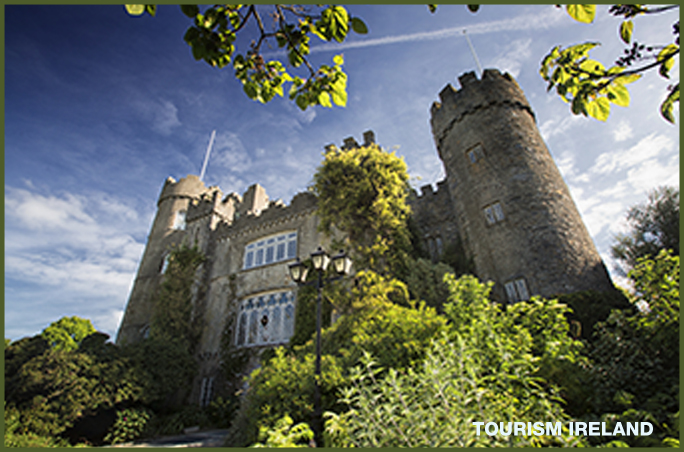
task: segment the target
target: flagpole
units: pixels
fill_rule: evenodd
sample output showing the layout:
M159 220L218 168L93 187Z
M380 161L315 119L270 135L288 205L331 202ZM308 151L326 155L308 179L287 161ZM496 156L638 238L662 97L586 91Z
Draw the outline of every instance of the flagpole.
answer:
M212 133L208 147L206 152L205 157L199 178L201 180L203 180L208 162L213 143L215 138L216 132L217 131L213 130Z

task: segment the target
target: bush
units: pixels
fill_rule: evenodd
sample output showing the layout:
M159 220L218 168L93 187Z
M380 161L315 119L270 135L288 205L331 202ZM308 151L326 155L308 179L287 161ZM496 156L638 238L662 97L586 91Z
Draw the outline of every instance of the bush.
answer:
M128 442L136 439L140 437L145 429L150 418L150 412L143 408L127 408L116 413L117 417L115 422L110 431L105 438L105 442L111 444L118 444Z
M595 336L589 355L589 369L593 392L589 395L593 412L587 416L612 422L646 420L654 423L654 434L649 437L626 438L626 443L633 446L643 446L658 445L670 436L678 438L679 386L679 258L664 250L653 258L638 258L636 266L628 273L634 284L635 291L631 302L642 307L629 312L614 310L606 321L596 325Z

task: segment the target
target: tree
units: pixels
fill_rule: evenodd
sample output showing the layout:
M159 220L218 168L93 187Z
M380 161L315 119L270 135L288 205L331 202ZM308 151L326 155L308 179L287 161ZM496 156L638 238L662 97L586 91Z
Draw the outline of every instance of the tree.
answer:
M89 320L80 318L76 316L71 317L64 317L57 321L52 323L40 334L48 343L53 348L59 350L75 350L80 345L81 341L91 334L97 332Z
M341 150L333 146L326 151L323 163L314 176L313 192L319 198L318 213L321 231L331 234L339 230L345 237L352 249L355 269L369 269L382 274L395 273L404 265L410 245L410 235L407 223L411 211L406 201L409 191L407 167L403 159L384 151L376 143L367 146Z
M351 383L343 390L341 400L346 409L339 413L329 413L326 428L335 447L459 447L488 446L573 445L579 441L564 434L558 438L476 434L472 423L479 421L489 422L534 421L545 419L560 421L566 418L555 386L550 382L559 363L577 361L580 344L569 337L564 313L567 308L553 300L535 299L513 305L507 310L488 299L492 284L482 284L469 274L456 280L451 274L444 277L449 289L449 299L444 308L449 323L441 335L435 335L422 358L403 368L388 365L366 353L351 375ZM550 379L541 378L540 369L545 369Z
M367 26L360 18L351 16L342 5L269 5L271 20L270 29L262 18L265 8L254 5L216 5L201 11L197 5L182 5L180 10L194 22L184 34L184 40L191 46L193 57L197 60L202 60L214 67L223 68L232 63L236 77L243 85L244 91L249 98L266 104L276 96L283 96L286 82L291 84L288 95L302 110L314 105L320 105L324 107L345 106L347 99L347 76L342 69L343 58L340 54L333 57L332 65L324 65L314 68L308 59L312 35L326 42L343 42L351 30L362 35L368 32ZM286 51L288 63L293 69L304 68L305 78L290 74L284 65L278 59L265 59L261 47L269 41L275 43L277 47ZM258 30L258 38L252 41L247 51L240 54L237 48L239 35L243 35L252 26ZM127 5L126 9L130 15L156 14L156 7L152 5Z
M140 398L142 390L128 360L120 354L116 346L106 343L108 336L101 333L95 333L83 339L79 348L69 349L50 347L41 335L11 343L4 353L7 364L5 377L6 387L5 398L7 403L6 412L16 410L20 427L14 430L16 434L25 437L55 438L62 435L80 419L121 404L133 403Z
M612 66L607 67L595 60L589 58L589 52L601 43L595 42L587 42L570 46L564 49L560 46L555 46L543 60L540 71L541 76L548 84L548 90L555 88L558 95L565 101L570 103L572 114L580 114L604 121L608 118L611 104L627 107L631 101L627 85L637 80L646 72L657 68L662 77L669 79L669 74L679 54L679 19L673 25L674 42L667 44L644 44L632 40L634 25L633 18L668 12L676 9L679 5L661 6L635 5L612 5L608 13L623 19L618 29L620 37L628 47L624 51L624 55L616 60ZM568 14L576 20L583 23L593 23L597 5L566 5ZM674 104L679 102L679 83L668 87L669 94L661 106L661 114L667 121L674 123Z
M588 395L593 411L593 418L611 422L622 421L651 421L654 425L654 436L626 439L631 446L645 446L658 445L667 438L678 437L680 337L679 326L680 297L679 290L680 273L678 256L674 256L667 250L661 250L658 255L638 258L636 264L628 276L635 283L631 302L640 308L631 311L614 310L606 321L598 324L589 354L590 390Z
M321 379L320 383L322 407L324 411L339 411L338 392L340 388L350 383L350 371L366 351L372 353L381 365L388 368L403 369L421 362L431 342L446 326L446 319L438 315L435 310L422 305L414 308L399 306L391 300L396 290L407 292L397 280L385 278L372 272L362 272L358 276L358 282L349 296L353 309L322 332ZM235 435L232 439L234 446L244 446L257 440L257 432L263 427L276 433L279 421L287 414L295 423L309 422L314 409L313 405L315 348L313 337L306 344L289 349L279 348L249 377L249 388L233 428Z
M679 189L672 187L660 187L649 193L647 202L631 207L627 214L627 220L631 229L627 234L620 234L616 236L617 243L611 247L613 257L622 263L624 274L635 266L639 259L648 256L655 256L662 250L670 250L674 255L679 256Z

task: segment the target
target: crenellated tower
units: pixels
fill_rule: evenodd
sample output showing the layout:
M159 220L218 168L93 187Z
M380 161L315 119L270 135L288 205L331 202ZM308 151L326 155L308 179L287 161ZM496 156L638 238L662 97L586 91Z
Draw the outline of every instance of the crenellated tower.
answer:
M435 102L431 109L431 122L434 139L447 176L447 185L453 201L460 234L467 251L473 259L477 275L482 279L496 282L494 296L500 300L517 301L535 295L549 296L589 289L606 291L612 288L606 269L585 227L568 189L538 130L534 114L521 89L513 78L496 70L485 70L480 80L471 71L458 78L462 89L456 90L449 84L439 93L440 103Z

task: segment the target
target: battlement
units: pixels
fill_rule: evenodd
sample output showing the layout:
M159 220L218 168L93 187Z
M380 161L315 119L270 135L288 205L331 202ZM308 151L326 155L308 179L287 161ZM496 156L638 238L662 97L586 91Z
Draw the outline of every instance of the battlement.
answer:
M206 187L204 183L200 180L198 176L191 174L177 181L172 177L168 177L165 182L158 200L158 206L164 200L172 197L176 197L198 199L204 194L208 192L216 189L216 187Z
M418 216L430 215L430 212L449 210L451 199L446 179L438 182L436 190L431 183L420 187L420 192L414 191L414 195L410 196L408 201L414 213Z
M495 106L516 108L526 111L534 118L534 114L523 92L515 80L507 73L501 74L497 69L487 69L479 80L474 72L465 73L458 78L461 88L457 90L451 84L447 84L439 94L440 102L433 102L431 109L431 121L436 140L441 140L445 132L449 130L455 122L459 122L467 116L480 110Z
M366 147L375 144L375 134L371 129L363 133L363 145L359 145L354 137L348 137L343 140L343 145L340 150L346 150L355 149L361 147ZM328 144L323 148L328 152L338 148L333 144Z
M231 221L237 208L240 204L241 200L237 194L232 193L223 198L222 191L217 187L211 187L213 188L200 195L199 199L193 199L188 206L187 217L187 221L190 222L212 214L217 214L226 221Z
M245 215L240 215L238 209L238 214L234 216L232 223L223 222L219 225L218 232L218 239L252 232L299 215L313 213L317 207L317 198L312 192L300 192L295 195L289 204L286 204L280 199L270 202L264 209L258 212L251 212Z

